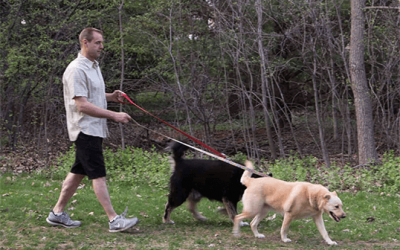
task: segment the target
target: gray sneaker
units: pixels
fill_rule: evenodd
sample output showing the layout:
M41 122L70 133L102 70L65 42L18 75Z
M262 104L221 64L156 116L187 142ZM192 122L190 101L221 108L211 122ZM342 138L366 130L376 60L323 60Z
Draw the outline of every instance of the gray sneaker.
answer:
M82 224L81 223L80 221L74 221L69 217L68 213L64 212L60 215L59 216L55 215L53 211L51 211L49 215L46 219L47 222L52 225L58 226L62 226L68 228L73 228L78 227Z
M113 221L109 222L109 232L120 232L128 229L132 227L138 223L139 222L138 218L135 217L130 219L125 218L127 211L128 207L126 207L125 211L120 215L117 216Z

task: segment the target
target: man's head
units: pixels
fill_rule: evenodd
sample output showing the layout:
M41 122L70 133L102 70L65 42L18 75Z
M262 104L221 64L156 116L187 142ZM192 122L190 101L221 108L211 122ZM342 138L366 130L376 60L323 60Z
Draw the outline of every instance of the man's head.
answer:
M103 32L100 30L93 28L86 28L79 34L79 39L81 47L81 51L82 55L86 57L90 60L93 61L97 59L99 57L102 50L104 48L103 43Z

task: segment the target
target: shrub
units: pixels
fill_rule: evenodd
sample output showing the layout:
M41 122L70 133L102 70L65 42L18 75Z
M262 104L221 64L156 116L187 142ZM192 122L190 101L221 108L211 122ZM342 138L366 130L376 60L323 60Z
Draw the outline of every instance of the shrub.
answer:
M115 151L115 152L108 148L104 149L104 158L107 171L107 179L110 181L120 181L129 183L131 185L135 185L135 183L141 183L145 182L152 186L160 188L164 188L168 186L169 179L171 172L168 157L165 155L157 153L154 149L149 151L145 151L139 148L127 147L125 150L119 149ZM51 170L50 174L55 178L64 178L70 170L75 160L75 147L73 146L64 154L60 155L57 166L54 166Z
M394 194L400 192L400 171L398 167L400 164L400 157L396 157L393 152L389 152L384 155L381 165L376 165L368 167L352 167L348 165L337 167L334 162L328 170L324 165L318 165L317 158L310 156L301 159L295 155L284 159L280 159L269 165L268 171L273 173L275 178L287 181L305 181L322 184L331 190L346 190L374 192L384 192ZM154 148L148 151L139 148L127 147L125 150L119 149L115 151L108 148L104 149L104 155L107 172L107 179L110 181L126 182L130 186L134 187L144 183L156 188L163 189L167 188L171 172L168 155L158 153ZM75 160L75 147L73 146L64 154L60 155L57 166L52 167L50 174L54 178L65 178ZM243 153L239 153L231 158L237 162L243 163L247 157ZM193 158L195 153L188 151L185 158Z

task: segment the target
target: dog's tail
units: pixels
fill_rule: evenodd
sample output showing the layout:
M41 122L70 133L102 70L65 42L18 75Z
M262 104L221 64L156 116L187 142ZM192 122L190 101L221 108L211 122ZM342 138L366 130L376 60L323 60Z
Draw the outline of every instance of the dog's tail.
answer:
M243 173L243 174L241 178L240 182L247 187L248 187L249 184L251 180L251 177L252 173L250 171L246 170ZM247 160L246 159L245 166L250 169L254 169L254 167L251 161Z
M174 141L170 144L170 148L172 151L172 156L175 161L181 159L184 153L188 148L188 147L180 143Z
M188 147L180 143L174 141L170 143L168 147L172 151L172 155L173 156L169 157L169 160L172 172L175 172L175 169L177 165L177 162L180 161L184 153L188 148Z

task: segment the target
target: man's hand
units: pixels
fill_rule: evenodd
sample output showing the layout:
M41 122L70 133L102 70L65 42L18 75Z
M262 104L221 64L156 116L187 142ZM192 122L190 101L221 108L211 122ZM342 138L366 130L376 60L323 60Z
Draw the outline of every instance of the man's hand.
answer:
M122 94L123 92L119 90L116 90L112 93L106 93L106 98L109 103L109 101L116 102L123 102L124 100L124 98Z
M115 115L113 119L115 122L124 123L128 123L132 118L126 113L122 112L119 112L115 113Z

